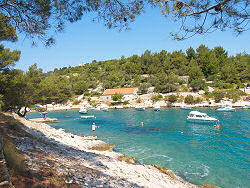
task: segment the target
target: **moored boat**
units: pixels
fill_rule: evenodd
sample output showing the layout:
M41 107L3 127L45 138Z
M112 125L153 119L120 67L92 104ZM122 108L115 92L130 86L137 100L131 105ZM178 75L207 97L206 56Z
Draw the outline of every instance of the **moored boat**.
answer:
M106 112L110 110L107 108L104 108L101 110Z
M230 112L235 111L235 108L233 108L230 106L227 106L223 107L219 107L215 110L217 111L222 112Z
M145 111L145 107L135 107L136 110L141 111Z
M186 110L191 110L192 108L192 106L184 105L179 108Z
M187 117L186 119L188 122L201 123L211 123L217 121L218 119L208 116L206 113L202 113L197 111L191 111Z
M85 119L96 118L94 115L89 115L91 116L81 116L82 119Z
M79 113L84 114L88 113L87 112L87 111L84 107L80 107Z
M154 107L154 111L160 111L160 106L159 105L155 105Z

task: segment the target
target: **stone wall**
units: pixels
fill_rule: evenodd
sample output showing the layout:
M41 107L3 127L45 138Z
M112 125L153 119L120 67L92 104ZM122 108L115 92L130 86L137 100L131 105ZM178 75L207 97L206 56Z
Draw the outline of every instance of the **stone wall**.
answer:
M0 187L6 188L9 187L13 187L11 183L9 174L8 169L6 165L6 163L3 152L3 140L0 136Z

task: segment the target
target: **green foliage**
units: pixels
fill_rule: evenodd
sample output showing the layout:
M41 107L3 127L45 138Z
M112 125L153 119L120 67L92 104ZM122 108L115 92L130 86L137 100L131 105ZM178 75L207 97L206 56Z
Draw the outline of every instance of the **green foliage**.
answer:
M249 82L250 59L250 55L246 54L238 54L235 56L228 57L226 52L220 46L210 50L202 44L195 53L193 49L188 49L187 55L181 51L177 51L169 53L163 50L159 53L153 53L149 51L145 51L141 56L135 55L127 58L123 57L118 60L111 60L100 62L95 61L82 67L64 67L47 73L43 73L42 69L38 68L36 64L30 66L28 72L24 73L23 71L9 69L12 63L8 64L0 73L0 96L2 94L1 105L4 110L10 109L21 105L44 104L55 102L65 102L76 95L93 96L100 96L100 93L90 92L100 84L105 88L111 88L138 87L138 94L145 94L150 86L155 87L155 92L160 93L168 93L178 91L190 91L179 78L178 76L189 75L188 86L192 87L193 92L201 89L205 90L207 85L221 89L233 89L234 86ZM205 84L204 77L213 80L213 83ZM211 94L206 93L206 98L211 97ZM211 67L214 62L215 64Z
M87 99L89 103L91 102L91 98L89 96L88 99Z
M0 71L2 71L10 66L14 66L15 65L14 63L19 60L21 52L17 50L15 50L11 52L10 49L6 48L5 49L3 45L0 45Z
M76 99L77 100L74 100L72 104L74 105L78 105L80 102L80 101Z
M189 90L189 88L185 85L181 85L179 88L181 92L188 92Z
M192 60L189 65L188 68L189 81L189 85L192 87L193 91L197 91L205 88L205 81L203 80L204 76L202 70L198 65L196 61Z
M136 101L136 103L141 103L141 99L139 98L137 98Z
M185 103L188 104L194 104L195 102L195 100L193 96L191 95L187 95L184 100Z
M235 86L232 84L228 83L224 83L220 80L217 81L213 84L211 85L220 89L227 89L232 88Z
M138 92L136 92L140 95L141 94L146 94L148 90L148 89L150 86L150 84L148 83L141 83L139 89L138 87Z
M193 91L197 91L202 90L205 88L205 81L200 79L194 79L196 80L192 80L189 85L192 87Z
M161 101L160 100L164 97L161 95L154 95L156 96L152 96L151 99L153 102Z
M129 103L128 99L127 101L126 99L123 103L124 105L128 105Z
M213 91L213 93L212 93L214 97L216 103L219 103L225 96L225 92L221 91Z
M123 97L123 95L121 94L116 94L112 95L112 100L115 101L121 101Z
M178 91L178 85L179 79L177 75L173 73L171 73L168 75L167 75L163 73L157 76L157 82L158 82L155 87L155 92L160 93L167 93L171 92Z
M140 15L143 5L143 1L134 1L128 4L129 3L124 4L124 2L112 1L100 1L64 0L48 1L50 0L24 1L20 1L15 0L11 1L7 1L1 4L0 8L1 16L5 18L9 23L21 33L30 38L34 42L38 39L42 40L45 45L50 45L54 43L54 38L50 37L55 33L63 31L65 26L67 22L73 23L81 19L83 15L89 12L94 12L98 15L96 19L103 21L105 25L109 28L127 28L129 23L133 21L136 15Z
M245 95L247 94L242 91L237 89L230 89L232 90L227 90L226 95L225 96L230 99L233 99L233 102L237 102L240 98L240 97Z
M17 50L11 51L10 50L10 49L4 47L4 45L0 45L0 73L11 66L14 66L17 61L19 60L21 52ZM4 14L0 13L0 42L5 41L9 41L13 42L17 40L16 30L15 29L10 23L10 21L8 17L3 15Z
M170 95L166 98L168 102L169 101L171 103L173 103L177 101L178 100L178 96L176 95Z
M198 97L194 100L195 105L196 104L198 104L202 102L203 101L202 98Z

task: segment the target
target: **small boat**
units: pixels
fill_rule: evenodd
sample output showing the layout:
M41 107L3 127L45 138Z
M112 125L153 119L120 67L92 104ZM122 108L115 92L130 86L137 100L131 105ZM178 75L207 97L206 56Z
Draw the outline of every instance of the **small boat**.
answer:
M145 111L145 107L135 107L136 110L141 111Z
M192 106L184 105L179 108L186 110L191 110L192 108Z
M91 116L81 116L82 119L85 119L96 118L94 115L89 115Z
M106 112L110 110L107 108L104 108L101 110Z
M160 106L159 105L155 105L154 107L154 111L160 111Z
M206 113L202 113L197 111L191 111L187 117L186 119L188 122L201 123L211 123L217 121L218 119L211 117L209 117Z
M79 113L84 114L88 113L87 112L87 111L84 107L80 107Z
M230 106L226 106L224 107L220 107L216 109L216 111L221 112L230 112L235 111L235 108L233 108Z

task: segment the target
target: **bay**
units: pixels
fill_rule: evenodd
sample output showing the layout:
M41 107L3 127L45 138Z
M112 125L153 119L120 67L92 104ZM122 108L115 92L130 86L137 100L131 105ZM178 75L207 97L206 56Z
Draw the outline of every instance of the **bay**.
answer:
M232 188L239 187L244 188L250 186L250 164L249 159L250 153L249 149L250 132L249 128L250 122L250 114L249 110L238 109L234 112L217 112L212 108L202 108L196 109L220 120L221 127L219 131L213 124L201 124L187 123L185 119L190 111L172 108L165 108L158 112L153 111L153 109L147 109L144 111L137 111L133 109L111 110L107 112L101 111L88 111L88 115L95 115L97 119L81 119L78 110L58 111L49 111L48 117L59 119L58 123L49 124L57 129L62 128L74 134L88 136L92 135L91 126L94 121L99 128L95 131L98 138L111 144L115 144L115 151L134 157L138 163L151 164L157 164L168 168L174 171L177 175L190 182L198 185L207 184L211 184L219 186ZM41 117L40 113L30 113L27 118L34 118Z

